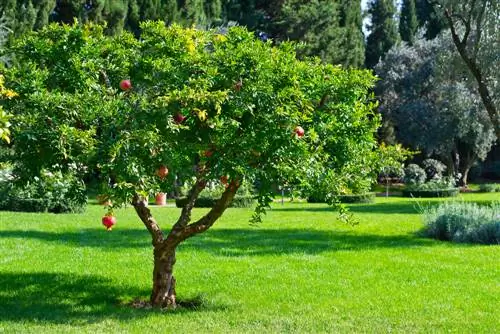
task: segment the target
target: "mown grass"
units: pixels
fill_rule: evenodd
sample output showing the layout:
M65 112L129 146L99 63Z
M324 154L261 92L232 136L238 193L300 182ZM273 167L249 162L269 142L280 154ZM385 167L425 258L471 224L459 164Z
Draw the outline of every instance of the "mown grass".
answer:
M136 297L147 298L150 290L152 262L149 236L131 209L117 211L118 224L112 232L106 232L99 222L104 211L100 206L90 205L85 215L28 214L0 212L0 332L26 333L85 332L177 332L181 333L202 332L402 332L406 333L423 332L494 333L500 328L498 312L500 306L499 263L500 247L457 244L421 238L416 232L423 227L418 208L439 203L440 199L420 200L389 197L377 199L375 204L352 205L351 209L361 223L353 228L336 221L336 213L326 205L298 203L275 204L260 226L248 225L251 209L230 209L213 229L186 242L178 251L176 270L178 297L196 307L182 307L172 312L132 308L126 305ZM175 208L154 208L154 213L166 228L180 212ZM462 200L486 203L496 198L495 194L465 194ZM201 215L206 210L195 210L195 216Z

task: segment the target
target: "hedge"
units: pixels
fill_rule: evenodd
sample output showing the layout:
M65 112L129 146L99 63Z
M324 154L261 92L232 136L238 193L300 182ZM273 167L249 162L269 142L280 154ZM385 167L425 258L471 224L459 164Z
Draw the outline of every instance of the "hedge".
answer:
M368 192L370 193L358 194L340 195L334 196L342 203L370 203L374 201L375 197L375 193L373 192ZM312 196L310 196L307 200L308 203L326 203L326 199L322 199Z
M459 193L459 188L450 188L446 189L426 190L415 190L403 189L401 194L405 197L419 197L423 198L440 197L454 197L458 195Z
M0 210L3 211L28 212L40 212L63 213L80 213L84 211L86 207L86 203L76 203L75 201L67 200L62 201L58 203L54 203L48 199L28 198L13 197L9 197L0 201Z
M251 196L236 196L230 205L230 207L241 207L239 208L251 207L255 202L255 198ZM195 207L210 208L214 206L218 199L219 198L205 197L199 197L195 203ZM188 200L185 196L184 198L180 198L176 199L176 205L179 209L185 206Z

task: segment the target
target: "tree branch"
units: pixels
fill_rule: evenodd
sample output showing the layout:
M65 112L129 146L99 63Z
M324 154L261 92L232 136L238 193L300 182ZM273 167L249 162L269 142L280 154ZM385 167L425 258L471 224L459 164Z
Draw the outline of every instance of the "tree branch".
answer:
M184 228L191 220L191 213L197 199L202 190L206 187L206 181L200 177L196 182L191 189L188 197L188 201L181 211L181 215L178 220L174 225L171 232L175 235L181 232Z
M465 44L466 44L470 34L471 30L471 23L475 5L477 0L472 0L472 2L470 6L466 22L465 23L465 30L466 28L462 42ZM463 5L463 9L464 13L466 11L465 4Z
M183 233L182 241L190 237L203 232L209 229L224 212L233 200L236 193L240 185L239 180L232 180L229 184L227 188L224 192L221 197L210 211L196 222L187 226L186 227Z
M154 247L162 243L164 240L163 232L156 221L153 217L148 207L147 208L147 203L145 199L141 198L138 194L135 194L132 201L132 204L136 212L150 233L152 237L152 243Z
M484 15L487 5L487 1L483 1L482 7L477 17L476 22L476 38L474 44L474 50L473 52L474 58L478 59L477 58L477 54L478 56L480 42L482 35L482 26Z

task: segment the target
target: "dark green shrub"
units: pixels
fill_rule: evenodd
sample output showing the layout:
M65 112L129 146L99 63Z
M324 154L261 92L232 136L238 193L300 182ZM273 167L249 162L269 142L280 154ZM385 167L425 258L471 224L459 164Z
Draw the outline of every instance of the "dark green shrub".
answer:
M451 197L459 195L459 188L453 187L453 181L449 178L443 178L439 180L435 180L420 184L416 184L407 186L402 190L402 195L406 197Z
M441 189L429 190L421 189L423 190L413 189L403 189L402 194L405 197L418 197L422 198L441 197L454 197L458 195L459 193L459 188L450 188L446 189Z
M342 203L370 203L374 201L375 197L375 193L371 192L369 193L360 194L356 194L338 195L332 197ZM326 200L322 198L311 196L307 198L307 202L310 203L326 203Z
M479 191L482 192L500 192L500 184L494 183L488 183L484 184L481 184L479 187Z
M375 193L371 192L370 193L358 194L356 194L340 195L336 197L341 203L371 203L374 201L375 197Z
M252 196L236 196L231 203L230 207L238 207L242 208L251 207L255 202L255 198ZM209 208L213 207L216 202L219 198L209 197L199 197L195 203L195 207ZM188 199L185 197L176 199L176 205L179 209L186 205Z
M500 205L495 203L490 206L480 206L474 203L454 202L449 202L429 209L424 213L425 227L422 233L426 236L442 240L446 240L456 242L461 242L487 244L500 244Z
M7 201L3 202L0 208L2 210L16 211L25 212L48 212L51 205L50 201L44 199L22 198L10 197Z

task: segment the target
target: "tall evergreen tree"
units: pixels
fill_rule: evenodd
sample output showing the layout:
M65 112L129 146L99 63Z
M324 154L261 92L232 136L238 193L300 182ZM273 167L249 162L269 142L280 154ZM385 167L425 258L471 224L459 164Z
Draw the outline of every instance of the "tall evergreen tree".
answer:
M340 46L338 50L340 63L347 67L354 67L358 68L363 66L365 59L365 45L362 27L363 22L361 10L361 4L359 1L345 0L340 1L339 20L339 25L342 31Z
M416 14L415 0L403 0L399 24L399 29L400 35L402 40L408 42L409 45L413 45L415 38L415 34L418 28L418 22Z
M395 20L396 10L393 0L373 0L369 5L369 13L371 17L370 34L367 39L365 64L367 68L372 68L377 64L379 60L398 40L398 32L396 22Z
M338 9L338 4L329 0L286 0L279 15L274 21L279 40L292 40L305 42L305 44L299 52L299 55L312 56L318 56L325 62L337 64L341 63L338 50L342 34L339 24Z
M428 39L434 39L447 25L446 20L442 14L437 12L432 5L430 0L415 0L416 13L419 28L426 28L425 37Z

